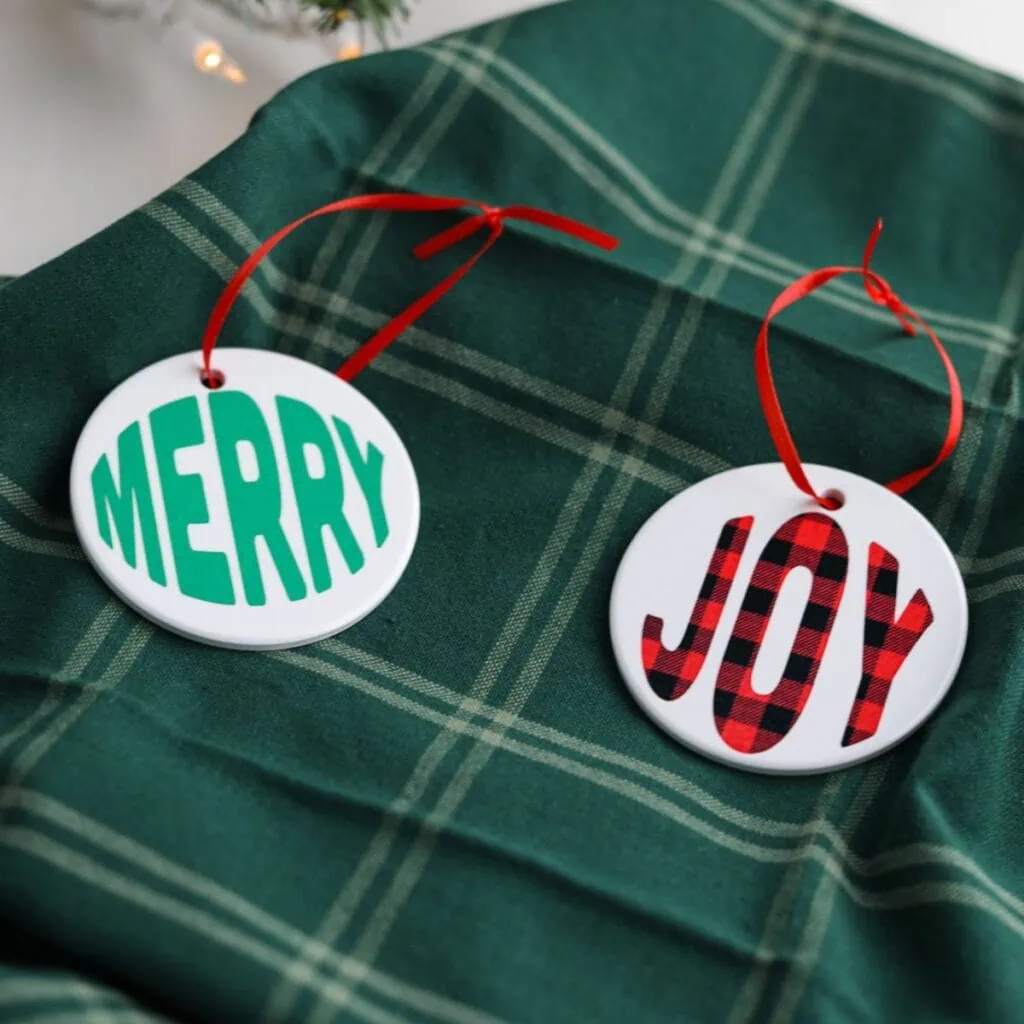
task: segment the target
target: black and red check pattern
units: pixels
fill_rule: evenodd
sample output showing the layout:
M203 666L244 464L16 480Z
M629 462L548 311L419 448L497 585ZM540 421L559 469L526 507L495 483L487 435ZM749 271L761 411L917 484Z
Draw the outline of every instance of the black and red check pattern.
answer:
M834 520L820 512L797 515L779 528L764 548L750 582L720 668L714 699L715 723L725 743L741 753L756 753L770 749L787 735L801 713L810 695L844 589L848 563L848 546L842 530ZM778 685L769 693L754 692L751 683L754 666L782 585L790 570L805 566L813 575L811 590L790 655Z
M673 701L684 695L700 673L712 641L753 524L753 516L729 520L722 529L691 615L687 629L679 646L670 650L662 645L663 619L649 614L645 619L642 636L642 655L645 672L650 686L658 696L667 701Z
M895 622L899 561L881 545L872 542L869 549L868 583L866 597L862 676L841 745L849 746L871 737L877 731L893 681L907 657L934 620L931 606L922 590L917 590Z

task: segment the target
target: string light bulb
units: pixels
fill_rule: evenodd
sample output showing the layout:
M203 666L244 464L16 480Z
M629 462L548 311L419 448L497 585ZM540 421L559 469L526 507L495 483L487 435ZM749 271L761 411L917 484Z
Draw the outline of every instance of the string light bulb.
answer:
M247 79L242 68L229 58L220 42L210 38L204 38L195 43L192 52L194 66L200 71L204 73L217 75L235 84L244 84Z
M362 57L364 52L363 48L360 44L353 42L349 42L340 46L337 52L337 59L340 61L346 61Z

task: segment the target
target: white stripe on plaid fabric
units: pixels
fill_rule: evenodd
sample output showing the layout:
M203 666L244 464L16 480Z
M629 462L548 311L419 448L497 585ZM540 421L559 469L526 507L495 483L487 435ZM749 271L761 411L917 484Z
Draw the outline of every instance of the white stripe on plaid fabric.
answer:
M746 1024L755 1019L769 978L769 968L778 958L777 947L785 932L789 917L796 902L796 889L789 894L789 905L783 909L775 926L775 946L759 968L747 994L748 1000L746 1005L736 1004L729 1024ZM867 767L854 798L840 826L839 832L845 844L849 845L871 802L880 790L892 763L883 759L873 762ZM789 973L774 1009L771 1020L772 1024L780 1024L795 1008L815 962L809 952L801 959L799 951L789 964ZM808 951L813 947L806 937L810 932L816 935L822 919L831 908L838 888L833 876L826 869L821 876L808 912L804 933Z
M112 1012L134 1014L133 1019L148 1024L159 1024L164 1018L144 1011L121 993L74 977L53 975L49 977L20 978L0 981L0 1008L21 1004L73 1004L79 1007L73 1019L80 1024L109 1019ZM46 1018L32 1017L33 1022ZM125 1018L118 1016L118 1021Z
M1016 425L1020 419L1021 409L1021 385L1018 371L1014 364L1016 360L1003 361L1003 371L1009 377L1009 394L1002 413L998 419L995 440L987 462L966 533L960 546L958 558L965 559L974 556L982 545L990 520L1000 478L1003 472ZM997 372L989 401L1001 376Z
M995 571L1015 564L1024 560L1024 545L1000 553L993 556L958 558L958 564L962 572L966 575L980 575Z
M832 829L830 811L849 773L833 773L827 780L820 793L812 818L807 824L813 826L801 848L800 854L786 869L779 887L768 911L760 940L754 954L754 965L738 992L726 1024L746 1024L756 1012L768 977L768 968L776 961L778 944L785 931L805 870L810 867L810 848L816 843L819 830Z
M497 640L468 696L471 701L479 701L494 687L526 627L530 615L538 603L585 508L599 475L592 463L585 466L572 489L532 575ZM353 878L359 883L343 888L317 936L336 942L373 878L381 868L395 838L401 815L418 799L433 773L458 736L454 726L463 724L467 708L464 700L455 716L450 717L407 783ZM626 405L637 384L642 367L667 314L672 292L663 286L656 293L630 353L611 400L611 412ZM436 834L432 827L421 829L408 858L393 879L387 895L374 913L370 929L383 939L393 908L404 902L402 890L409 880L414 884L432 849ZM487 762L477 744L450 784L441 801L457 793ZM552 646L545 630L524 671L536 679L547 658L536 660L537 651ZM571 611L583 585L573 580L563 593L555 612L556 619L564 607ZM622 417L608 415L599 444L610 444ZM588 563L595 560L601 544L593 533L583 556ZM624 502L627 490L620 475L609 501ZM310 1019L333 1016L333 1009L322 1001ZM380 946L377 937L368 940L375 956ZM508 705L518 714L515 688ZM611 516L604 525L600 514L597 528L611 528ZM680 348L678 332L672 348Z
M123 643L104 671L95 682L80 689L67 708L60 714L14 759L4 784L0 790L0 825L8 808L12 791L25 780L41 759L102 693L117 686L133 665L153 634L153 628L147 620L137 619ZM90 640L92 629L80 643L80 647L95 641L95 636ZM97 618L107 618L106 606ZM91 627L101 633L103 629L95 624Z
M357 956L372 964L379 954L399 914L425 870L442 827L451 821L478 775L485 769L495 750L489 743L476 742L429 814L406 857L354 947ZM510 688L504 709L518 717L538 684L574 612L607 543L607 539L631 492L633 480L619 475L600 510L580 556L517 681ZM662 416L695 334L704 306L703 298L691 297L683 313L682 320L659 371L644 410L644 419L655 424ZM761 134L767 125L767 111L755 102L733 145L740 161L753 150L750 135ZM748 191L763 200L778 168L778 161L761 162ZM666 282L672 287L684 284L694 265L689 253L684 251ZM310 1024L326 1024L334 1017L335 1008L322 1002L310 1018ZM782 121L799 116L804 92L799 88ZM647 446L634 441L630 454L642 459L647 456ZM714 188L711 200L721 209L727 198ZM739 215L747 222L757 213L746 203ZM739 173L732 173L731 160L723 167L738 185ZM713 296L706 279L700 290ZM354 994L358 989L358 978L349 987ZM651 311L659 306L660 292Z
M560 101L540 83L505 58L495 57L493 67L507 76L528 97L539 104L563 130L581 140L612 172L620 174L632 190L632 195L618 186L611 178L570 142L569 137L550 127L511 92L488 75L481 79L478 87L543 142L588 184L648 234L754 276L784 286L813 269L715 226L675 203L605 138ZM999 324L921 306L918 312L942 332L944 339L983 349L991 348L993 340L1009 345L1015 338ZM891 327L891 316L871 302L857 283L837 279L829 288L810 297ZM481 47L453 38L420 49L462 71L457 53L480 55ZM692 232L680 234L654 217L659 216ZM697 235L715 240L723 248L711 251ZM652 216L640 206L644 202L650 204Z
M798 60L798 47L782 46L729 153L700 215L690 218L695 246L687 248L676 270L674 279L685 283L696 269L701 258L708 254L707 242L715 236L727 238L730 258L744 245L744 240L731 232L721 232L716 225L723 216L753 155L756 144L762 137L767 120L773 111ZM581 122L572 111L547 94L557 109L563 113L562 122L577 122L592 136L595 148L607 151L608 162L617 163L624 172L630 169L628 162L599 135ZM716 262L698 289L701 294L715 295L720 286L714 276L724 265ZM760 208L764 196L752 191L751 208ZM509 73L520 73L511 63L502 61ZM681 208L675 208L681 213L689 214ZM637 185L645 183L642 176Z
M957 449L952 459L949 479L935 516L935 526L943 533L947 532L966 489L967 478L978 454L983 439L985 418L976 405L981 400L987 407L1001 370L1005 364L1005 358L1001 353L991 352L985 358L970 398L971 407L966 410L964 427ZM1009 269L997 316L997 322L1014 338L1024 298L1024 238ZM976 554L977 546L960 551L961 555L968 558Z
M4 474L0 472L0 496L17 511L31 521L44 528L61 532L73 532L73 526L69 520L51 514L33 497L14 481Z
M725 259L712 267L699 289L702 294L715 295L725 286L731 266L730 259L738 251L753 228L799 127L805 116L816 91L822 68L821 58L812 58L783 116L776 127L767 150L761 158L758 175L746 194L730 230L724 252ZM820 33L823 39L832 39L844 19L845 11L838 8L825 22ZM811 32L815 26L815 18L808 18L805 24L806 31ZM808 12L817 13L818 5L812 1ZM794 52L798 52L803 48L793 43ZM801 34L797 40L806 40Z
M958 553L961 559L969 559L976 555L981 545L990 516L998 482L1016 423L1020 414L1020 384L1017 373L1018 353L1002 356L990 352L985 358L971 396L971 407L966 412L963 433L952 461L949 481L935 518L936 527L947 532L966 491L968 478L981 449L987 417L976 407L979 402L989 407L1000 378L1008 371L1009 395L997 423L996 441L977 494L970 521ZM1024 233L1022 240L1008 273L997 318L1011 333L1016 331L1024 301Z
M772 181L780 166L782 158L813 96L822 61L816 59L811 65L775 134L768 154L762 162L761 171L754 185L749 191L733 226L732 235L746 235L751 229ZM699 290L703 294L714 295L725 283L729 265L720 263L712 268ZM748 990L749 1005L754 1012L760 995L760 987L766 974L766 968L757 967L751 977L753 983ZM773 946L778 937L774 928L768 927L762 942L766 963L775 957ZM832 34L842 19L838 14L830 20L823 33L826 39ZM779 921L784 921L790 910L787 905L778 915ZM790 889L784 883L783 890L787 895ZM825 815L818 813L817 820L821 821ZM796 884L791 887L795 899Z
M969 599L975 604L1008 594L1018 594L1024 590L1024 574L1015 574L998 581L971 589L968 593Z
M296 951L308 944L309 936L213 881L42 793L18 789L13 798L13 805L91 844L97 849L119 858L133 868L202 901L207 917L211 909L269 939L287 951ZM407 983L377 970L370 970L368 986L381 995L433 1017L456 1024L501 1024L500 1019L468 1005ZM323 951L326 967L343 974L362 966L326 947Z
M432 67L416 90L372 148L364 166L378 169L384 165L401 139L424 110L439 88L444 77L444 69ZM309 272L309 286L319 290L354 224L352 217L335 217L322 246L316 254ZM299 337L302 329L307 327L304 315L299 311L286 318L285 336L282 340L281 350L287 352L294 348L292 342ZM186 179L174 187L199 209L203 209L203 189ZM355 196L361 192L357 181L348 195Z
M1012 114L1004 106L965 87L949 81L947 77L893 62L883 57L860 54L833 44L805 43L808 52L831 63L869 73L874 77L911 86L925 92L944 97L980 121L1002 132L1024 138L1024 116ZM750 0L713 0L718 4L734 12L769 37L781 43L792 33L791 29L781 24Z
M10 731L0 737L0 756L44 719L59 708L68 683L79 679L122 613L123 607L117 599L111 598L76 645L63 667L49 680L42 700L35 710Z
M0 517L0 542L16 550L29 554L50 556L79 561L84 560L84 556L77 544L71 542L53 541L34 537L23 533L5 520Z
M832 875L825 871L820 878L809 908L800 945L789 962L789 969L768 1024L789 1024L798 1006L816 964L819 952L827 931L839 886ZM867 813L870 805L881 789L891 765L891 760L873 761L867 770L843 827L844 838L850 843L857 828ZM753 1020L753 1013L746 1020Z
M893 54L905 60L930 65L972 81L991 93L1000 95L1019 104L1024 102L1024 84L1000 74L981 67L910 37L905 37L867 20L858 19L858 23L844 23L838 33L841 38L863 43L884 53ZM754 0L761 6L793 21L798 25L803 23L805 12L786 0Z

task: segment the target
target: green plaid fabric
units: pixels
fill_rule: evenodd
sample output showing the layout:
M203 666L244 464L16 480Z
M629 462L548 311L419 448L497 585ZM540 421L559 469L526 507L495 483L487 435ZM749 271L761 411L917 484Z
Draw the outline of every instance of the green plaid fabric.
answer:
M413 50L328 68L283 91L231 148L164 196L58 260L4 287L0 301L4 391L0 420L0 1019L413 1022L756 1021L1014 1021L1024 1005L1024 859L1019 850L1024 674L1024 562L1021 302L1024 286L1024 89L823 3L791 0L580 0ZM953 691L931 723L888 756L833 776L783 779L741 774L696 757L658 732L633 705L612 659L606 623L610 584L627 541L668 496L720 469L774 458L756 399L751 353L760 318L778 288L813 265L857 262L876 216L888 218L876 264L951 348L967 393L967 424L956 456L909 497L943 532L967 576L972 618L968 651ZM424 498L420 541L407 574L382 607L349 632L306 649L260 656L199 647L154 628L119 604L85 563L67 519L69 458L82 424L109 389L150 362L195 347L218 290L259 239L316 205L361 190L411 190L549 207L620 235L622 248L607 256L516 224L467 280L357 380L408 444ZM787 313L773 336L774 368L803 456L885 481L930 459L942 437L948 408L942 369L926 341L904 338L849 276ZM224 343L281 349L330 368L465 254L419 265L409 251L451 217L359 214L311 223L263 264L228 323Z

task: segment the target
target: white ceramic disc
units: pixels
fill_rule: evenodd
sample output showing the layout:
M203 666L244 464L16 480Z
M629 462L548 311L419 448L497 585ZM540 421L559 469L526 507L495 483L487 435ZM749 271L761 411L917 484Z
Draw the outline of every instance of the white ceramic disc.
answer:
M875 482L823 465L805 467L818 493L839 492L843 507L828 513L797 490L781 463L738 468L712 477L671 498L642 527L626 551L614 581L610 612L611 635L617 663L636 701L659 726L683 744L711 758L751 771L790 774L829 771L876 756L904 739L930 716L951 686L965 649L968 621L966 590L951 552L933 526L907 502Z
M324 369L287 355L258 350L217 349L213 365L224 374L224 386L210 390L200 381L200 354L191 352L150 365L121 384L101 403L84 427L73 457L70 487L73 518L82 547L99 574L123 601L161 626L191 639L222 647L258 650L301 646L345 630L373 610L396 585L411 557L419 526L419 491L410 457L394 429L368 398Z

